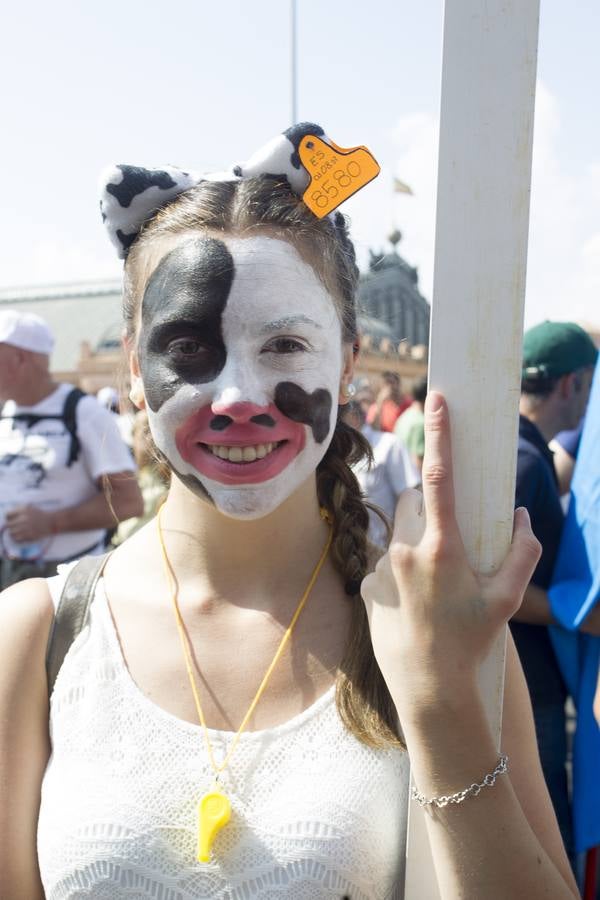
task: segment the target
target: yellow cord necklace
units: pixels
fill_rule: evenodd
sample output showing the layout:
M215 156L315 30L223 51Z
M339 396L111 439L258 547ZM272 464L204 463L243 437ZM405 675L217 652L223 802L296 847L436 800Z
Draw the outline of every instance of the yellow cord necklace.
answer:
M193 669L191 653L185 632L185 628L178 602L178 583L166 550L161 522L162 506L157 514L157 526L165 573L171 594L171 598L189 680L203 734L205 744L209 760L215 774L214 787L200 798L198 809L198 845L197 858L199 862L209 862L212 845L218 831L228 823L231 815L231 805L229 799L220 788L219 779L221 774L227 767L241 735L251 716L281 655L299 616L310 594L328 554L332 542L333 530L330 526L329 534L319 560L315 567L290 623L282 638L277 650L222 762L218 764L215 759L202 708ZM326 521L330 522L329 514L323 509L320 514Z

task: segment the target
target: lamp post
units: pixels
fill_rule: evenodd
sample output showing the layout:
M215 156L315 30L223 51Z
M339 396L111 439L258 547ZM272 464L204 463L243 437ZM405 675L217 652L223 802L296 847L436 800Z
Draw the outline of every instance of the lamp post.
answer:
M297 30L296 26L297 22L297 15L296 0L291 0L291 120L291 124L296 124L298 119L297 114Z

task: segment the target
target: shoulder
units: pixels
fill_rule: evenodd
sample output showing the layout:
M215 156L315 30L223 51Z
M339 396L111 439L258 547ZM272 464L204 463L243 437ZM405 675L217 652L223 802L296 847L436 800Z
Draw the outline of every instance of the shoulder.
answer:
M98 421L113 422L113 414L99 403L95 396L84 393L77 402L76 413L78 419L97 419Z
M50 406L60 414L68 397L76 388L73 384L66 382L59 382L56 386L53 392L46 398L36 405L33 409L39 407L41 412L50 411L48 408Z
M84 395L77 404L76 411L77 434L95 477L106 472L135 471L135 466L132 456L120 433L117 417L99 403L93 395Z
M76 404L76 419L79 435L83 442L88 438L95 443L100 433L104 441L110 441L125 446L119 430L117 416L109 410L102 406L94 396L85 393Z
M43 642L48 636L54 613L54 606L49 588L45 578L32 578L11 586L0 593L0 640L6 644L6 636L9 631L14 639L21 634L27 637L30 645L34 642Z
M46 648L54 614L54 607L46 579L37 578L24 581L10 587L0 594L0 656L2 663L0 670L0 696L4 702L10 697L11 693L23 690L30 696L47 697L45 667Z

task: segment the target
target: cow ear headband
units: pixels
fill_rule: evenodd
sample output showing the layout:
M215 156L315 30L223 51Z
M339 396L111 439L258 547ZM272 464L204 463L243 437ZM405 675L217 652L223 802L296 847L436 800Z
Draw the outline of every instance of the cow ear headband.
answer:
M300 196L318 218L329 215L345 200L379 174L379 166L370 152L363 146L345 149L334 144L319 125L312 123L300 123L279 134L255 153L244 163L234 165L227 171L203 174L167 166L157 169L148 169L127 165L115 165L102 173L100 206L103 221L121 260L126 258L144 223L183 192L202 182L236 181L261 175L287 178L291 190Z

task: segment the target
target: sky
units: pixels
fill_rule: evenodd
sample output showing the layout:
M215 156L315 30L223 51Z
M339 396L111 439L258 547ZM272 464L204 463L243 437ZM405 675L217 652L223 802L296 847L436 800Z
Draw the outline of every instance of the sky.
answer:
M170 163L197 170L217 170L244 159L291 123L290 0L170 0L169 4L151 0L56 0L52 3L24 0L4 10L0 36L0 158L4 175L0 227L0 288L120 277L120 267L102 227L98 210L98 177L104 166L116 162L158 166ZM297 0L298 117L322 124L333 140L343 146L368 145L382 165L382 175L345 204L362 268L367 266L369 249L379 250L395 227L403 233L399 252L418 269L422 294L431 300L443 14L442 0L373 0L367 4ZM597 114L597 92L600 81L600 3L596 0L541 0L541 14L525 322L529 326L546 318L574 319L600 328L600 120ZM392 193L394 175L412 187L413 196Z

